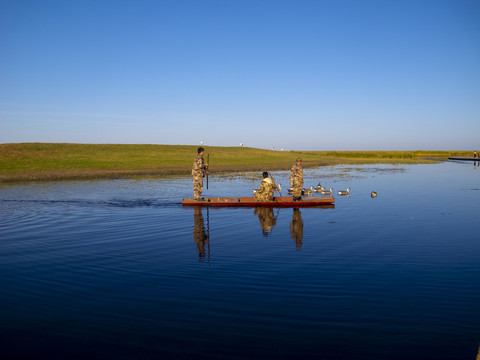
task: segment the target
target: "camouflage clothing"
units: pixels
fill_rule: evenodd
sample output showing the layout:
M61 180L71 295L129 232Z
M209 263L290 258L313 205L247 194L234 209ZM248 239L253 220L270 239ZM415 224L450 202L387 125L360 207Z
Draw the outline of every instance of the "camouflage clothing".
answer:
M273 180L269 178L264 178L261 184L260 183L260 188L255 192L254 196L256 201L272 201L274 196L274 192L277 188L277 187Z
M301 165L297 163L296 164L292 166L291 170L290 179L290 185L292 186L293 190L292 195L293 193L293 197L301 197L301 195L303 184L303 169Z
M203 178L205 175L206 168L204 164L204 160L202 156L198 154L197 155L193 164L192 171L193 180L194 186L194 198L198 200L201 199L201 195L203 191Z

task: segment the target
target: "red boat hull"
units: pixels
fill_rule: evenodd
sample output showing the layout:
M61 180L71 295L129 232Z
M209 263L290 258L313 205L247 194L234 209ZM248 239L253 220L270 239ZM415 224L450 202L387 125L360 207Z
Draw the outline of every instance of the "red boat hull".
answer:
M302 198L302 201L293 201L293 197L277 197L272 201L256 201L254 197L214 197L206 198L202 201L198 201L193 199L182 199L182 205L193 206L225 207L313 207L317 206L330 207L334 207L335 198L331 197L315 197L310 197Z

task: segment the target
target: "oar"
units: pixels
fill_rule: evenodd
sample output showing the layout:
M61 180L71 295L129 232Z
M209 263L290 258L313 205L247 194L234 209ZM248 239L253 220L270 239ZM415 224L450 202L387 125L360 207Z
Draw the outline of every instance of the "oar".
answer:
M209 154L207 154L207 164L206 173L207 187L207 191L209 187L208 172L208 167L210 162L209 159Z
M283 197L280 190L280 186L278 184L277 186L277 190L279 193L281 198L282 197ZM270 173L271 180L272 179L274 181L273 177L272 177Z

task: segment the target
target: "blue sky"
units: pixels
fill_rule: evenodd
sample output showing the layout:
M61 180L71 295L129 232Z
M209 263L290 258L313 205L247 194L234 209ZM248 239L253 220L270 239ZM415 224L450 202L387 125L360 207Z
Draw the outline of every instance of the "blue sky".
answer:
M211 146L246 146L292 150L461 150L480 149L477 128L480 123L480 0L318 0L314 1L210 0L186 1L110 0L0 0L0 143L33 142L198 144L202 141Z

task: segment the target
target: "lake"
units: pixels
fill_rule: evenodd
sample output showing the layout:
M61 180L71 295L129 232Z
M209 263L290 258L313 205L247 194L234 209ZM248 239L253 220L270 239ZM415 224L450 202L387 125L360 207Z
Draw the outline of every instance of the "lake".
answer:
M305 170L305 188L320 183L337 191L350 187L350 197L336 195L335 207L291 209L181 207L181 198L192 197L192 178L88 181L26 184L0 186L0 358L9 359L365 359L476 359L480 343L480 237L477 231L480 206L480 170L471 163L447 162L417 165L363 165L323 167ZM261 180L259 174L211 176L204 196L250 196ZM272 172L286 195L289 172ZM379 194L375 199L369 195L373 190Z

